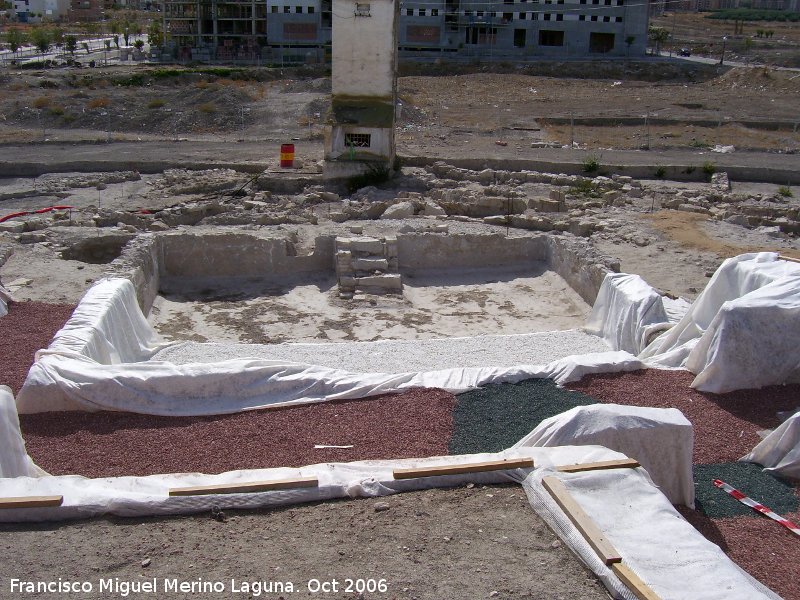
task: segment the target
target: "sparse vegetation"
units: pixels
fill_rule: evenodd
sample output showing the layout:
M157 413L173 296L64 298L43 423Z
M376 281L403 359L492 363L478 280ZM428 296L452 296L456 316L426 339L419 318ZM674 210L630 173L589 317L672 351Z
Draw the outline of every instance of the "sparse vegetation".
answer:
M50 114L56 116L60 116L64 115L66 111L64 107L60 105L53 105L48 108L49 115Z
M592 154L586 157L583 161L583 171L586 173L597 173L600 168L600 160L598 156Z
M212 102L206 102L208 103L203 103L198 106L198 111L205 114L209 114L216 113L217 109L216 105Z
M598 188L592 180L588 179L582 179L573 185L570 189L572 195L581 196L589 198L599 198L601 195Z
M793 193L790 187L788 185L786 186L780 186L778 189L778 194L783 197L785 198L789 198L793 197Z
M87 106L91 109L106 108L110 106L111 102L110 98L106 96L93 99L89 102Z
M763 21L796 22L800 21L800 12L793 12L781 10L773 10L742 8L736 8L732 9L722 9L713 11L705 17L711 19L754 21Z
M702 166L702 171L709 179L716 171L716 167L714 163L710 161L705 161Z
M391 169L386 165L375 165L367 164L368 170L361 174L352 177L347 180L347 187L350 193L354 192L361 188L369 186L377 186L389 181L392 175Z
M33 101L33 106L38 109L44 108L50 105L51 101L50 97L44 96L40 96Z
M163 107L166 103L166 101L160 98L155 98L157 99L153 99L148 103L147 107L150 109L157 109Z
M655 177L660 179L665 177L667 171L665 167L660 165L656 168L655 173Z

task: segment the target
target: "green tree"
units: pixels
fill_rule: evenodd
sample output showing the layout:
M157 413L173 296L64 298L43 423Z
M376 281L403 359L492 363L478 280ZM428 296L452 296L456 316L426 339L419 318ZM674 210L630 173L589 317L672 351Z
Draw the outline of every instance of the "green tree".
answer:
M50 49L52 42L50 33L46 28L40 27L35 27L30 34L31 41L41 54L45 54Z
M150 23L148 30L148 42L151 48L156 47L162 46L163 40L163 33L161 27L161 23L155 20Z
M24 31L14 27L9 29L6 33L6 42L13 53L16 53L22 45L23 46L28 40L28 37Z
M648 32L649 39L656 44L656 50L655 48L656 55L660 54L661 44L669 39L670 35L669 31L665 28L660 27L650 26Z
M65 50L74 56L74 53L77 48L78 43L76 35L67 35L64 39L64 44Z
M50 30L50 34L51 40L54 45L59 48L64 45L64 34L63 30L59 27L52 27Z

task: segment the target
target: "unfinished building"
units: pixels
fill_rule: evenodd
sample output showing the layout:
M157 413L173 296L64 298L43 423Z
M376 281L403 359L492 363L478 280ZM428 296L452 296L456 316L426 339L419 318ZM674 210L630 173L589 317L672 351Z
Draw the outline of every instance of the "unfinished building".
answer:
M626 0L502 0L465 4L459 0L405 1L399 5L397 45L401 58L438 58L459 60L533 60L544 57L573 58L609 57L636 57L645 55L649 14L648 4ZM335 16L331 0L271 0L266 4L257 4L247 0L167 0L164 5L164 28L167 33L164 59L263 62L274 64L319 62L328 59ZM355 12L351 7L342 17L349 20Z

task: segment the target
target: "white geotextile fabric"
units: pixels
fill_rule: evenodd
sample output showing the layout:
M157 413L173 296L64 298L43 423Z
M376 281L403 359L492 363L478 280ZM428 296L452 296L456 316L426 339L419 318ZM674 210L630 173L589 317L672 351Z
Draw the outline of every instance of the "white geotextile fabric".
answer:
M10 292L0 284L0 317L5 316L8 312L7 306L9 302L13 301L14 299Z
M655 330L671 327L661 295L638 275L619 273L608 273L604 279L584 330L604 338L614 350L620 350L635 354L641 352L647 344L647 338Z
M15 401L11 391L7 386L0 386L0 478L31 477L40 477L48 474L36 465L27 453L24 440L21 434L18 416Z
M751 452L739 460L761 464L765 469L786 477L800 478L800 411L789 418L760 442Z
M155 333L139 309L132 284L127 279L108 279L90 289L71 318L47 350L40 351L17 398L20 414L64 410L117 410L156 415L201 415L230 413L269 406L334 399L351 399L419 387L435 387L458 393L493 382L514 382L533 377L550 377L559 382L574 381L589 373L638 370L643 364L631 355L623 352L606 352L567 357L545 365L491 366L398 373L356 373L302 363L257 359L240 359L209 363L176 364L148 359L164 345L157 344Z
M800 379L800 347L796 342L800 333L800 264L779 260L777 253L743 254L724 261L680 323L656 340L638 356L650 366L665 368L686 368L697 375L691 386L702 391L721 393L734 390L786 383Z
M62 507L1 510L0 522L30 522L90 517L105 514L124 516L169 515L203 512L215 507L222 509L278 506L338 498L377 497L405 491L462 485L469 482L480 484L518 482L524 485L535 511L552 524L568 545L595 571L617 598L632 598L606 567L593 565L587 545L539 485L542 475L553 475L555 466L625 458L622 454L597 446L571 446L554 448L517 448L498 453L387 461L321 464L297 468L234 471L216 475L182 474L96 479L68 476L32 478L22 477L0 480L0 486L6 496L63 495ZM665 600L747 598L751 600L775 599L690 525L674 509L642 468L569 475L559 474L583 509L595 520L629 565ZM494 460L533 457L536 468L401 480L393 480L392 469ZM169 497L168 490L173 487L226 484L313 476L318 478L320 487L258 493Z
M666 409L628 406L612 404L598 404L577 407L543 421L513 447L550 447L566 445L600 445L622 453L637 460L649 473L653 481L673 504L681 504L693 508L695 494L692 469L693 435L692 425L680 411L674 408Z
M668 500L651 482L643 469L621 469L576 473L556 473L548 468L535 470L522 482L534 510L558 533L611 590L619 585L611 570L603 564L585 540L555 503L541 483L543 477L553 475L562 480L573 499L594 522L632 570L663 600L727 600L734 599L761 600L780 600L778 596L750 576L731 561L719 547L707 540L675 510ZM613 596L634 598L623 593Z

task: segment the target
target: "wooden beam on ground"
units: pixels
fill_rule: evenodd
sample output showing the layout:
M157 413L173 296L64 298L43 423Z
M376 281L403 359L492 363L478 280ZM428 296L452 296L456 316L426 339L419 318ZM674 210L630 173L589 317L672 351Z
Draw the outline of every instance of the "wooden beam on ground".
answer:
M607 566L616 563L621 562L622 558L612 544L607 540L602 532L569 493L561 480L553 476L547 476L542 479L542 484L571 521Z
M557 471L567 473L624 468L636 468L641 466L639 462L633 459L621 459L586 463L582 463L571 465L565 465L556 467Z
M783 260L791 262L800 263L800 258L790 257L782 255L777 256L781 260Z
M299 488L318 487L319 483L317 477L306 477L290 479L227 484L178 488L171 488L169 491L169 496L185 496L219 494L252 493Z
M450 475L483 472L520 468L534 468L534 462L532 458L523 458L519 459L507 459L495 461L468 463L455 465L429 466L414 468L400 469L396 469L392 472L395 480L404 479Z
M0 498L0 509L21 508L58 507L62 505L63 501L63 496L31 496L29 497L10 497Z
M632 592L639 600L661 600L661 598L646 584L624 563L616 563L611 565L612 571Z

